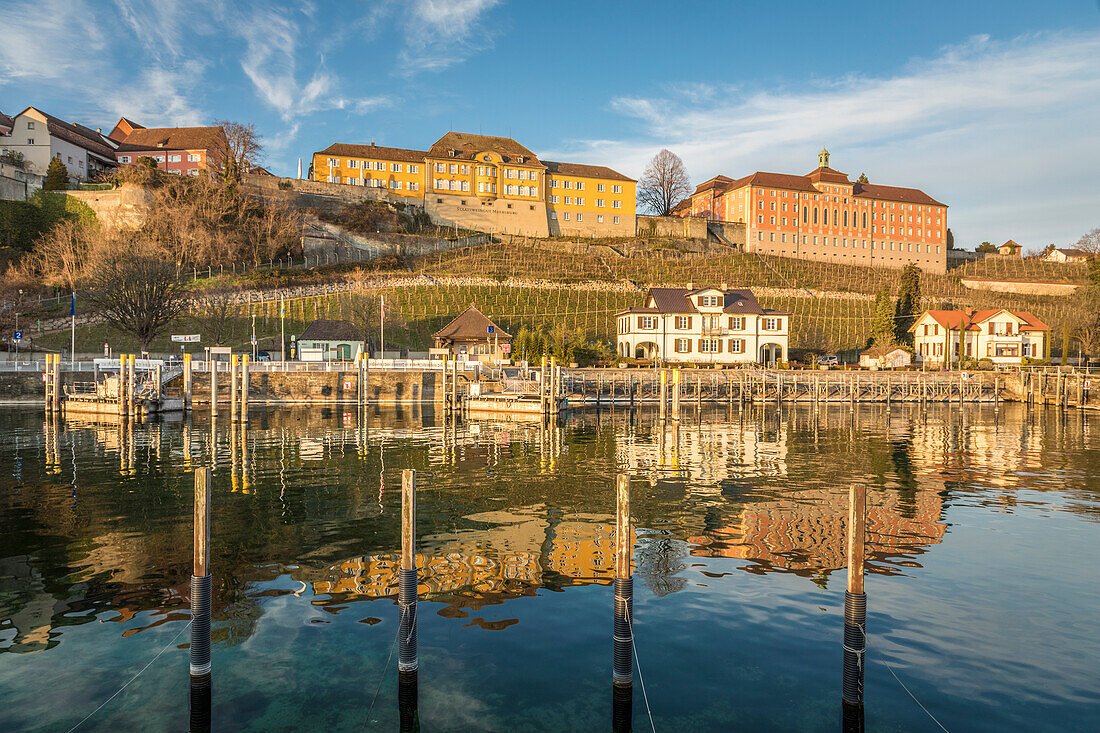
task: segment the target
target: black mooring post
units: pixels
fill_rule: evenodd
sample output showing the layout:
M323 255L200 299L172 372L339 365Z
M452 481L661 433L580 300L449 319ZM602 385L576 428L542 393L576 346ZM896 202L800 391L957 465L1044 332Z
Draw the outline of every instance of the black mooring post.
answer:
M631 566L632 554L632 544L630 526L630 475L617 475L616 487L615 571L614 590L613 647L613 731L629 731L631 726L632 672L633 668L633 615L633 583Z
M210 510L210 494L211 472L209 468L199 468L195 473L193 571L191 582L191 605L192 619L190 633L190 730L194 732L211 730L211 579L209 562Z
M415 524L416 474L415 470L405 469L402 474L402 504L401 565L399 572L399 589L398 604L400 613L399 626L399 653L398 666L400 672L414 672L418 669L417 648L417 572L415 562Z
M405 672L399 670L398 680L399 730L403 733L419 733L420 727L418 713L418 690L417 671Z
M865 487L861 484L851 484L850 491L847 557L848 561L848 581L845 596L843 648L843 731L863 731L863 718L866 636L866 595L864 591L864 566L866 503Z

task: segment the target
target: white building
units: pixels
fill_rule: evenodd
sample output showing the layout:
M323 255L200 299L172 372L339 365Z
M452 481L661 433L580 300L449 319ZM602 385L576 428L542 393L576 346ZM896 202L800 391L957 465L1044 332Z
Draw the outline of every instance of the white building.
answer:
M874 346L860 352L859 357L859 364L860 368L879 369L894 369L910 367L912 361L912 356L909 351L904 348L896 346Z
M731 364L755 362L769 364L788 359L789 313L762 308L750 289L693 288L687 288L650 288L644 306L629 308L616 314L618 352L621 356L658 360L668 363Z
M1090 253L1080 249L1070 248L1054 248L1047 251L1042 257L1043 261L1062 263L1072 263L1087 262Z
M28 107L12 119L11 133L0 139L0 149L22 154L29 172L45 175L51 159L58 158L67 168L71 181L78 182L90 180L101 172L112 169L116 166L115 151L116 144L98 131L79 125L66 122L32 107Z
M947 354L948 363L958 359L960 348L960 327L964 333L962 340L963 356L978 359L990 359L996 364L1020 364L1024 358L1043 358L1050 327L1028 311L997 310L965 311L931 310L923 313L910 329L914 336L914 344L918 360L942 364Z

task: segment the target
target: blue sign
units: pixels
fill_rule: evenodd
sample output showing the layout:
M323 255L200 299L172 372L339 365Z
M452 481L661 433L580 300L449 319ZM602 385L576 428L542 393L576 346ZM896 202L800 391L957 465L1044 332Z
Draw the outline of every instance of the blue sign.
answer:
M487 332L491 334L495 332L495 326L491 325L490 324L487 328Z
M16 330L13 335L14 341L19 341L23 339L24 332L21 330Z

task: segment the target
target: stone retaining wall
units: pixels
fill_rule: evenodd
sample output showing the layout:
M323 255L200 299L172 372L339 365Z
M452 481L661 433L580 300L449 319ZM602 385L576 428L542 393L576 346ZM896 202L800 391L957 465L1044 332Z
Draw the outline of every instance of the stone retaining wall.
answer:
M250 372L249 399L258 404L266 402L294 402L319 403L356 402L358 387L358 371L341 372ZM442 375L438 372L375 372L369 375L369 396L372 403L405 403L442 401ZM194 405L210 403L210 381L208 372L193 375L192 398ZM219 371L218 404L229 403L230 374ZM171 386L177 388L183 382L181 377L172 381Z

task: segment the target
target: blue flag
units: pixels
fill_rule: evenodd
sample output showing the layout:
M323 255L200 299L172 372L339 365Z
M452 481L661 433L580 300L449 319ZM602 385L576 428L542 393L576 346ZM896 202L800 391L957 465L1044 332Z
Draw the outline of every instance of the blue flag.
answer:
M73 293L71 298L70 313L71 317L76 315L76 302L75 293Z

